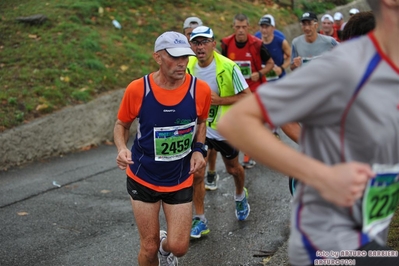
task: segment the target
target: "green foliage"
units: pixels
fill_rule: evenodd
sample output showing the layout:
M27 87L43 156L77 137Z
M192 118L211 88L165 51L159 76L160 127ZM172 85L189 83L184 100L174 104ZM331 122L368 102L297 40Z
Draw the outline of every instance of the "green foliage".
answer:
M83 48L92 52L97 52L101 50L100 46L98 42L92 39L88 38L86 39L84 39L81 44L82 48Z
M335 5L330 1L321 1L323 0L309 1L301 0L294 10L294 12L297 16L299 18L301 17L303 13L309 11L317 14L321 14L324 13L329 10L334 9Z
M102 62L96 59L86 59L84 62L89 69L96 70L104 70L105 68L105 67Z
M17 98L13 97L9 97L11 98L8 98L8 103L11 105L16 105L17 103Z
M67 8L73 9L79 17L80 16L86 18L90 18L91 16L95 16L98 14L97 12L100 5L97 1L77 1L72 4L73 5L68 5Z
M242 12L249 17L251 25L250 32L258 31L257 20L266 13L274 14L279 28L297 20L291 10L267 6L261 1L244 0L238 1L192 0L188 6L187 1L167 0L163 1L151 0L50 0L46 1L36 0L13 0L11 1L0 1L0 8L3 12L0 21L0 132L19 125L24 121L29 121L43 114L58 110L63 107L89 101L104 92L124 88L133 80L158 68L152 57L154 41L162 32L172 30L181 32L183 21L190 16L199 16L207 26L211 26L218 41L223 37L233 33L231 23L235 13ZM42 14L48 16L48 21L42 25L29 25L16 22L15 17ZM122 29L115 28L111 22L114 18L122 25Z
M19 122L22 122L24 119L24 112L20 111L16 111L15 115L15 119Z
M90 92L86 90L78 90L80 91L76 91L72 92L72 97L76 100L82 102L87 102L91 99Z

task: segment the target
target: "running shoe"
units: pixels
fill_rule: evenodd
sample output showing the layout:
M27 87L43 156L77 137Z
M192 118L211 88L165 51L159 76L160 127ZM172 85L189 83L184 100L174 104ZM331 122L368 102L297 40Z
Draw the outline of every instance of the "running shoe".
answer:
M244 169L248 169L253 168L256 164L256 162L254 160L250 159L250 160L246 162L245 160L241 165L242 165Z
M197 217L194 217L192 221L192 225L190 237L199 239L202 235L205 235L209 233L210 231L208 227L207 226L207 222L208 221L204 222Z
M219 179L219 175L217 173L211 174L208 171L207 178L205 180L205 188L206 190L210 190L212 191L217 189L217 182Z
M248 203L248 192L246 188L244 186L245 196L241 201L235 201L236 205L236 208L235 213L238 220L241 221L246 220L249 215L250 211L250 206Z
M162 266L177 266L178 264L178 259L172 254L174 253L170 253L167 255L162 255L162 254L159 250L159 265ZM163 240L167 237L167 235L166 231L162 230L160 230L160 245L161 245Z

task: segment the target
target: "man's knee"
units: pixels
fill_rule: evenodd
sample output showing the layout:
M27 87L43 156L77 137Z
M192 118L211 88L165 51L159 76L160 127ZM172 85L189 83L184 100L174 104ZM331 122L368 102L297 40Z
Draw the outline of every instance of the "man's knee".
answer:
M199 171L195 173L194 176L194 181L193 179L194 185L196 185L200 184L204 182L204 178L205 172L203 171Z
M230 164L226 165L226 170L230 175L235 176L239 176L243 175L244 171L243 167L239 164L238 160L238 158L236 162L232 162L232 164Z
M151 257L158 253L159 247L159 238L146 238L141 240L141 251L145 257L149 258L153 258Z
M184 256L187 252L189 247L189 242L181 241L177 241L171 242L172 241L168 242L168 247L170 248L170 252L172 252L176 257L180 257Z

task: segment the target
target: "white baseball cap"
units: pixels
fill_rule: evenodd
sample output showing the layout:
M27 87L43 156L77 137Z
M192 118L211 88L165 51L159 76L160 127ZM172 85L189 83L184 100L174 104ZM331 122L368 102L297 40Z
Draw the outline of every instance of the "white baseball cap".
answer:
M349 14L351 15L356 14L360 12L357 8L352 8L351 10L350 8Z
M196 54L192 51L191 46L188 42L186 36L180 33L172 31L169 31L162 34L156 39L154 47L154 52L157 52L162 50L166 50L171 56L176 57L186 56L190 55L194 55Z
M268 14L269 15L265 15L260 19L258 24L261 25L270 25L274 27L275 27L275 21L273 16Z
M334 20L332 16L328 14L326 14L322 16L321 21L322 22L326 19L330 20L328 21L334 22Z
M203 22L197 17L189 17L184 21L183 28L183 29L190 28L194 28L198 26L202 26L203 24Z
M190 36L190 41L197 37L214 38L214 35L212 29L206 26L200 26L193 29L193 30Z
M343 19L343 17L342 13L338 12L337 11L334 15L334 20L339 20Z

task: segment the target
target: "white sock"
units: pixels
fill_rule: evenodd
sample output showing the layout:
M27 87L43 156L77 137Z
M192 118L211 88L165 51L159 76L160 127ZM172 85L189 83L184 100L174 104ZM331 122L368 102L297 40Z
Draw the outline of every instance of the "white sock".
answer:
M194 218L198 218L205 223L207 222L207 219L206 219L204 214L200 215L194 215Z
M241 195L235 195L235 201L242 201L244 199L245 195L245 191L243 191Z
M161 255L166 256L167 256L171 253L169 252L167 252L163 250L162 242L167 238L165 238L161 241L159 251L161 254Z

